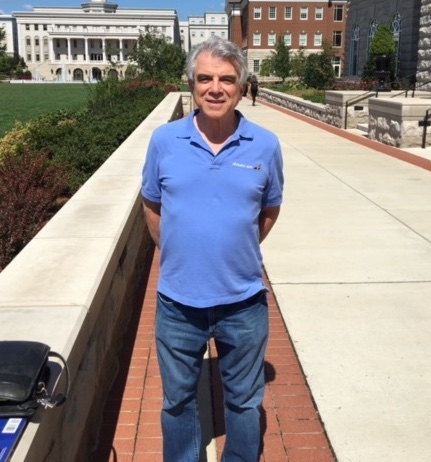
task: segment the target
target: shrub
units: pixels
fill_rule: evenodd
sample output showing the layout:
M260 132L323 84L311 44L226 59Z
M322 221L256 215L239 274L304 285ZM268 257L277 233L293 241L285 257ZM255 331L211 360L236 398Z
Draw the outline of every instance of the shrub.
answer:
M65 166L52 163L46 154L33 155L27 150L20 155L7 155L3 157L0 166L0 271L4 268L42 227L57 210L59 206L58 200L67 193L68 174Z

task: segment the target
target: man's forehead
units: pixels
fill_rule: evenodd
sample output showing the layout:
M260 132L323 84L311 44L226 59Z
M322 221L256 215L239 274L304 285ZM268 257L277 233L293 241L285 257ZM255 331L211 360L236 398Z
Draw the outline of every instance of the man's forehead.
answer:
M195 75L211 75L218 74L235 76L237 79L239 76L237 66L230 60L210 54L209 52L203 52L197 57L195 69Z

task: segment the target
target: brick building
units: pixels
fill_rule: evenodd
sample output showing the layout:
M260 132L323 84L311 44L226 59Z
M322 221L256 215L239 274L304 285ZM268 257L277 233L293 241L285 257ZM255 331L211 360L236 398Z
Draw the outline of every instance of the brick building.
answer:
M307 53L321 52L324 39L332 43L335 53L333 64L336 75L340 77L343 71L346 20L348 0L331 0L327 1L305 0L226 0L225 10L229 18L229 37L246 52L248 60L250 73L259 73L263 60L271 55L277 41L277 37L282 36L286 45L295 53L302 49Z

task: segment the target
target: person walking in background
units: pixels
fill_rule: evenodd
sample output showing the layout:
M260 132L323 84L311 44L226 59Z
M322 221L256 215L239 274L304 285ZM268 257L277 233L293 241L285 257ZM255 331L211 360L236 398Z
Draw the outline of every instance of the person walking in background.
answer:
M201 448L201 432L197 404L197 388L204 355L209 339L213 337L216 345L224 394L226 441L222 458L224 462L257 462L259 457L261 408L264 392L264 358L268 335L268 307L262 273L262 258L259 244L268 234L277 220L282 200L283 180L281 147L277 137L269 131L247 120L236 108L242 97L247 76L247 63L241 49L229 41L214 37L190 50L187 65L187 74L196 109L186 117L157 128L151 138L143 171L142 188L144 211L149 231L155 243L160 249L160 260L156 320L156 343L164 396L161 414L164 462L198 462Z
M256 99L258 92L259 84L257 79L255 75L252 75L251 79L250 80L250 91L252 98L252 105L255 106Z

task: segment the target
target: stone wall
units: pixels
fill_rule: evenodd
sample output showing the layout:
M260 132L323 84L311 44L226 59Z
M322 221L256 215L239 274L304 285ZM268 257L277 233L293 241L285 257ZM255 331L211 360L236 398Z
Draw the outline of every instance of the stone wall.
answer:
M12 462L67 462L86 461L96 438L105 399L118 367L118 351L133 308L139 306L154 249L143 216L140 194L141 172L149 139L154 128L183 114L182 93L171 93L161 103L88 181L0 274L0 339L5 340L31 340L45 343L65 357L71 371L71 392L64 406L51 410L39 409L29 423L12 457Z
M397 98L386 100L375 98L369 100L369 125L368 138L399 148L405 148L420 147L422 144L424 133L423 121L427 110L431 110L431 100L418 98ZM431 135L431 131L428 127L426 139L428 145Z
M418 55L417 80L418 84L422 85L431 81L431 7L431 0L422 0L421 13L420 28L419 32ZM430 83L422 87L431 90L431 83Z

